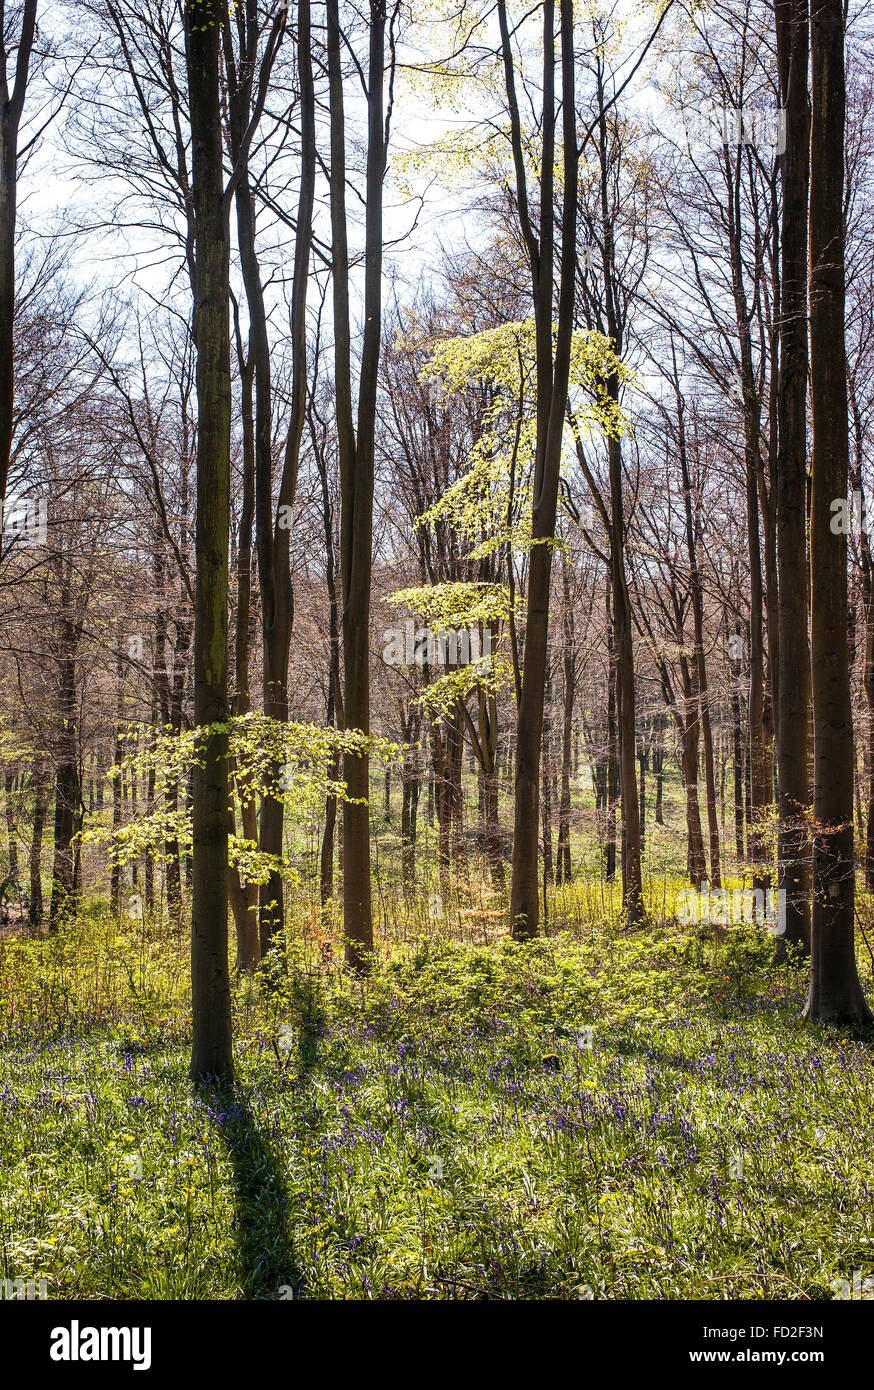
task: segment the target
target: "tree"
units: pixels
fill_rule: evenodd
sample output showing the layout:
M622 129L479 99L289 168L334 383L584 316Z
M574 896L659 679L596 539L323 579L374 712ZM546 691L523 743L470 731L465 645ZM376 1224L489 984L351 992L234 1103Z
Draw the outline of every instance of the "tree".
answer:
M15 272L15 246L17 215L17 188L20 156L19 136L29 78L36 28L37 0L24 0L16 43L9 31L10 21L6 13L5 0L0 0L0 507L5 500L13 437ZM8 56L13 47L17 48L11 92L9 87Z
M607 98L609 34L602 20L593 21L593 62L595 81L595 111L591 131L595 139L598 176L591 207L585 214L586 231L599 249L599 277L588 273L592 265L587 254L577 258L577 276L582 313L608 337L617 355L623 357L628 349L628 313L633 283L642 279L648 257L648 237L639 235L638 219L646 219L646 188L623 188L619 180L628 159L625 148L627 123L614 109L620 90ZM631 605L626 560L628 521L625 492L626 465L619 433L607 437L608 475L603 497L595 487L577 441L578 458L590 480L593 496L604 520L609 541L608 561L610 570L612 670L615 681L614 710L621 818L622 902L629 924L640 925L645 917L642 888L642 847L640 809L636 773L636 688ZM620 372L613 372L605 382L606 397L618 411L625 383ZM619 227L625 204L630 208L628 247L622 255ZM633 265L637 241L644 247Z
M778 885L786 893L786 940L809 950L810 923L806 812L809 802L808 763L808 732L810 709L810 668L808 640L807 511L807 431L806 408L808 368L806 305L807 263L807 218L810 124L808 85L809 36L806 0L775 0L781 102L786 112L786 148L781 158L782 191L781 264L779 315L780 352L775 492L776 502L779 605L779 671L777 709L777 757L779 800Z
M233 29L228 15L225 25L225 60L230 118L230 143L236 182L237 238L249 316L250 351L254 376L254 448L256 543L261 600L263 648L263 700L265 713L282 721L288 720L288 664L294 609L290 570L290 515L295 499L306 410L306 315L316 163L315 120L309 0L298 3L297 48L301 130L300 183L294 238L294 264L291 309L292 380L290 418L275 514L273 503L273 393L267 311L256 245L256 200L248 163L248 139L253 118L257 121L282 29L276 26L284 19L285 7L281 8L269 31L259 76L256 61L261 25L255 0L236 7L237 56L234 52ZM261 889L259 952L263 955L283 923L283 886L278 864ZM260 841L261 851L279 862L283 848L284 801L280 796L265 794L261 810ZM273 781L277 783L282 770L275 768Z
M192 193L195 215L195 274L194 337L196 346L197 442L195 621L194 638L195 724L202 731L193 780L192 1006L193 1038L190 1072L194 1079L213 1076L229 1081L233 1074L228 946L228 649L227 645L228 543L230 516L230 371L228 202L224 185L219 68L223 0L187 0L185 10L186 52L192 147Z
M364 264L364 324L359 369L357 422L353 419L350 305L350 271L346 201L346 134L338 0L327 0L327 38L330 108L330 188L336 420L341 482L340 568L341 572L345 727L368 735L370 730L369 626L372 567L375 425L382 322L383 191L391 113L391 97L385 102L385 49L387 8L385 0L371 0L369 11L369 53L366 84L367 131ZM370 863L369 759L364 751L345 752L343 772L349 798L343 803L344 921L347 963L364 970L373 946ZM394 54L394 26L399 10L396 4L391 21L391 49Z
M810 988L804 1016L815 1022L832 1024L869 1023L873 1020L864 998L856 966L854 922L855 890L853 798L854 759L848 652L847 535L832 530L833 501L846 498L849 458L846 357L844 339L845 292L844 159L846 97L842 0L812 0L810 15L812 70L810 193L810 353L813 432L811 521L811 646L814 735L814 880Z
M517 722L514 829L510 907L510 931L518 940L536 936L539 922L538 866L540 771L547 661L550 584L562 444L569 383L574 300L578 164L572 7L569 0L559 0L562 137L561 243L557 321L553 349L555 173L555 8L553 0L545 0L543 11L543 75L542 144L539 175L540 228L536 235L529 207L528 183L506 4L499 0L498 13L515 176L516 209L529 262L535 321L537 395L535 460L532 495L531 552L529 567L522 683Z

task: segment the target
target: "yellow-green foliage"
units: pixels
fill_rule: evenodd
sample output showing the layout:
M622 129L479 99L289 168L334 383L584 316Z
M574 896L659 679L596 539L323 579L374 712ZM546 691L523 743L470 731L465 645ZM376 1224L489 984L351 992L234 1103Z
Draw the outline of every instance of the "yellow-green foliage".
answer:
M152 805L129 824L114 828L95 826L82 835L83 842L104 844L117 864L129 863L148 852L161 862L168 842L174 841L181 853L190 852L192 841L191 814L184 791L190 771L200 756L206 740L218 734L228 734L228 758L233 769L232 790L236 803L256 801L268 795L299 811L323 806L326 795L347 799L345 782L331 779L328 771L336 754L367 754L391 762L400 757L402 748L386 739L306 723L277 721L255 711L223 723L176 733L169 729L144 733L140 726L132 726L122 737L129 750L111 775L140 777L154 772L155 787ZM292 879L295 873L287 861L262 853L254 843L233 835L229 836L229 860L249 882L266 882L273 869ZM176 789L177 806L173 808L171 792Z
M535 326L532 318L472 334L456 336L437 342L421 375L422 382L434 382L450 397L484 385L491 387L492 399L485 412L483 431L468 455L465 472L420 519L420 523L433 525L442 518L472 545L471 560L501 551L508 545L519 551L530 547L530 476L536 441ZM616 353L609 339L594 330L574 333L571 348L569 419L565 432L565 447L570 448L574 436L595 433L617 436L629 433L630 425L618 402L624 388L634 381L633 373Z
M418 697L419 704L433 715L448 711L475 691L494 696L513 686L512 667L505 652L499 647L501 626L510 615L510 596L507 586L485 583L450 583L405 589L388 596L390 604L404 604L421 617L436 637L450 631L477 629L488 632L494 645L492 650L476 659L446 670L432 670L430 680Z
M504 622L509 616L509 591L507 586L487 583L448 582L440 585L409 588L397 591L389 597L389 603L406 605L412 612L420 615L428 626L437 634L459 627Z

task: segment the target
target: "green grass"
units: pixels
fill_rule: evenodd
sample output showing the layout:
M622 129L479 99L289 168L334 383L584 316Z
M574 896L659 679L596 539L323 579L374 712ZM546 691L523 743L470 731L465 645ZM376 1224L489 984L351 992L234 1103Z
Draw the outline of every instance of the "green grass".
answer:
M595 925L582 940L564 934L529 944L463 944L441 939L385 948L367 983L324 965L316 944L298 935L268 978L238 984L235 997L237 1084L234 1095L194 1094L187 1079L187 961L182 941L154 929L119 935L97 907L53 940L0 942L0 1278L47 1278L50 1298L599 1298L686 1299L831 1297L833 1280L874 1274L874 1158L869 1141L874 1075L871 1038L828 1034L802 1023L803 971L772 965L773 941L736 928L721 937L657 927L638 936Z

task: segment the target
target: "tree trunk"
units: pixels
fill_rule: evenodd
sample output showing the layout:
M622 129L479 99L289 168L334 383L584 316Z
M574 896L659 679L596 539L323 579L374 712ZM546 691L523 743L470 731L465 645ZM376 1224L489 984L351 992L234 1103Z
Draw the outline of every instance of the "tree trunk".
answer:
M533 294L536 347L537 411L531 537L521 698L518 705L515 810L510 908L511 932L520 940L537 934L539 920L538 841L540 767L546 675L551 568L562 442L567 402L575 286L578 156L575 116L575 86L572 7L569 0L560 0L563 157L560 279L555 356L553 361L555 94L554 0L545 0L543 23L543 109L540 190L541 213L539 243L535 239L528 217L526 174L505 1L499 0L498 13L516 178L517 209L528 252Z
M328 461L326 448L327 426L322 424L311 405L311 435L321 489L322 515L326 560L325 578L329 604L329 671L327 713L327 724L341 730L344 726L343 698L340 668L340 624L335 547L334 512L328 474ZM330 794L326 797L325 820L320 853L320 901L323 908L334 895L334 847L337 818L337 796ZM338 781L340 776L340 756L335 756L331 762L328 775L331 781ZM315 427L321 424L321 432Z
M153 916L155 905L154 878L155 859L152 849L148 846L145 852L144 875L144 907L146 912ZM156 769L154 763L151 758L146 777L146 817L152 817L154 810L156 779ZM157 710L155 705L153 691L153 700L151 724L153 730L157 724ZM148 737L151 743L152 737L151 730Z
M720 843L717 812L713 744L704 639L703 595L698 560L698 541L692 507L691 488L686 443L684 402L674 364L677 413L678 450L683 486L686 538L690 569L690 588L692 605L698 702L700 713L701 739L703 746L710 857L710 883L713 888L721 888Z
M615 650L615 632L613 619L612 588L608 579L606 594L608 607L607 622L608 677L607 700L607 808L605 874L606 881L610 882L615 878L616 866L616 842L617 808L619 796L619 773L616 713L617 685Z
M228 44L226 48L230 141L238 181L235 198L241 267L250 319L250 343L255 385L255 420L254 433L257 555L261 593L264 714L282 724L288 720L288 664L294 609L290 572L290 514L296 492L301 439L306 416L306 311L315 169L314 119L309 0L299 0L297 33L298 75L300 90L301 170L295 234L291 308L292 374L290 418L275 520L273 514L273 422L270 350L260 266L256 248L255 203L249 177L246 133L259 115L253 107L251 78L258 32L243 31L238 68ZM283 925L283 880L280 865L283 853L284 798L274 791L282 779L283 761L277 757L268 773L272 788L263 795L260 823L260 850L274 862L260 895L259 949L262 957ZM269 72L281 38L284 16L277 12L262 61L261 82Z
M640 925L645 919L642 889L642 868L639 802L636 771L635 682L633 658L631 605L626 581L625 560L625 531L622 492L622 459L619 439L608 437L611 489L611 552L617 684L617 711L622 819L623 904L628 926ZM608 383L607 391L616 393L616 383Z
M4 776L5 817L7 832L9 863L9 876L17 882L19 874L17 840L13 799L13 793L15 782L15 774L11 771L7 771Z
M403 780L401 824L402 845L401 860L402 881L405 893L409 892L414 885L415 873L416 818L419 782L416 776L410 774L405 761Z
M750 578L749 659L749 764L748 849L755 889L765 889L769 880L766 864L764 818L772 793L769 771L765 677L764 604L759 499L762 439L761 428L761 404L753 364L750 323L743 278L738 174L729 212L730 264L736 323L742 396L746 497L747 541Z
M646 825L646 776L649 760L649 751L645 748L641 747L638 751L639 779L640 780L639 795L640 809L639 813L640 824L641 847L645 845Z
M847 590L847 536L831 532L832 501L846 498L848 475L847 389L844 338L845 304L844 230L844 127L846 102L842 0L811 0L812 87L810 217L810 348L813 436L811 527L811 640L814 731L814 883L810 986L805 1015L814 1022L833 1024L869 1024L872 1020L858 979L854 937L853 734L848 655Z
M59 714L60 732L55 802L54 859L48 930L55 934L63 916L71 910L75 899L76 885L76 856L73 841L76 832L81 793L78 762L77 731L76 670L71 619L62 616L61 623L62 658L60 671Z
M749 724L749 764L750 794L748 843L749 857L754 869L754 887L765 888L767 881L763 819L770 797L769 793L764 729L764 681L763 602L761 570L761 555L756 474L756 453L758 446L749 435L746 446L747 500L747 525L750 571L750 673L748 706Z
M433 770L432 780L434 809L438 834L438 871L442 895L448 896L450 884L451 848L451 812L448 763L444 734L445 722L441 719L433 719L431 726L432 735L431 739Z
M243 484L237 546L237 598L234 643L234 675L236 688L232 704L233 713L237 718L251 711L249 665L249 631L251 619L252 544L255 501L255 426L253 396L254 363L250 354L248 360L244 360L236 313L237 349L241 382L241 416L243 440ZM237 942L236 970L252 972L260 960L259 916L259 884L245 881L237 867L229 868L230 901L234 916ZM239 800L242 838L252 844L258 844L259 834L255 799L246 777L235 767L229 767L229 793L231 780L235 781ZM229 833L237 833L232 797L229 801Z
M9 18L0 5L0 28L2 32L0 59L0 506L5 500L12 445L14 413L15 242L17 211L18 139L29 74L29 68L36 27L37 0L24 0L17 40L15 80L10 93L7 77L7 45L15 41L8 28Z
M866 783L866 794L864 860L865 886L869 889L874 888L874 562L872 558L870 538L863 524L859 538L861 599L864 616L864 631L862 681L866 704L866 729L862 773ZM863 494L864 490L863 480L864 440L863 425L854 393L851 388L850 400L855 442L855 467L852 474L853 488Z
M117 635L118 645L116 661L116 704L115 735L113 755L113 774L111 782L113 807L112 828L114 833L119 832L122 822L122 783L121 766L123 755L122 724L124 712L124 687L125 661L122 649L123 636L120 629ZM114 851L110 871L110 900L113 913L118 919L121 909L120 897L121 889L121 865Z
M698 738L693 715L688 715L682 739L682 769L686 803L687 837L687 872L691 884L698 889L706 876L706 863L698 794Z
M327 24L331 158L330 179L336 411L341 480L341 561L345 728L370 734L369 648L376 399L381 338L383 185L387 150L387 123L384 109L386 0L371 0L367 97L368 136L366 157L364 327L359 376L357 438L352 408L349 266L346 214L345 126L340 31L337 0L327 0ZM349 798L343 802L344 924L347 963L359 970L366 970L373 945L370 854L369 755L349 752L344 755L344 776Z
M810 874L807 850L808 774L808 728L810 697L810 655L808 645L808 592L806 523L807 445L806 403L808 368L806 304L808 183L810 136L807 0L776 0L775 5L781 97L786 113L786 149L781 159L782 191L779 416L776 480L779 602L779 672L777 709L778 837L778 887L785 892L785 941L810 951Z
M210 1076L228 1081L233 1073L228 943L228 656L227 629L231 382L230 377L228 209L224 189L219 59L223 3L219 0L187 0L185 11L188 88L192 141L192 190L196 222L194 332L197 355L196 380L197 412L196 565L194 652L194 719L198 734L193 786L192 948L191 953L193 1039L190 1072L194 1080Z
M30 882L29 923L32 929L39 927L43 917L43 899L41 866L43 834L48 812L48 787L47 770L41 763L34 768L34 811L32 837L30 853Z
M576 654L574 640L573 614L569 587L567 558L564 552L562 558L564 639L561 779L560 805L559 810L557 879L558 883L571 882L570 834L571 790L571 774L573 751L573 713L576 688Z
M505 884L505 867L500 832L498 802L499 780L497 766L482 775L487 856L489 861L492 883L496 890L503 891Z
M542 794L542 803L543 883L544 889L555 881L552 835L552 804L551 781L552 747L551 682L547 675L547 687L545 693L545 706L543 726L543 754L541 768Z
M745 858L745 764L741 693L743 638L739 622L733 637L734 646L730 654L730 701L732 720L732 742L734 815L736 854L741 863Z

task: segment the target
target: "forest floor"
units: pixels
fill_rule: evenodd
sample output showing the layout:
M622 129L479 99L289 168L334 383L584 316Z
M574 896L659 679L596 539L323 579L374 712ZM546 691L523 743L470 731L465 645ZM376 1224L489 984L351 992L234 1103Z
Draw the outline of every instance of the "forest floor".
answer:
M234 987L236 1083L233 1093L193 1092L188 1080L187 957L183 941L157 929L121 933L96 906L52 939L0 941L0 1278L45 1278L50 1297L177 1299L293 1298L570 1299L828 1298L853 1278L874 1297L874 1039L817 1030L802 1021L803 970L773 964L773 940L743 927L713 934L668 924L634 935L606 927L519 944L478 945L442 939L384 948L368 981L348 978L313 940L294 940L270 977Z

